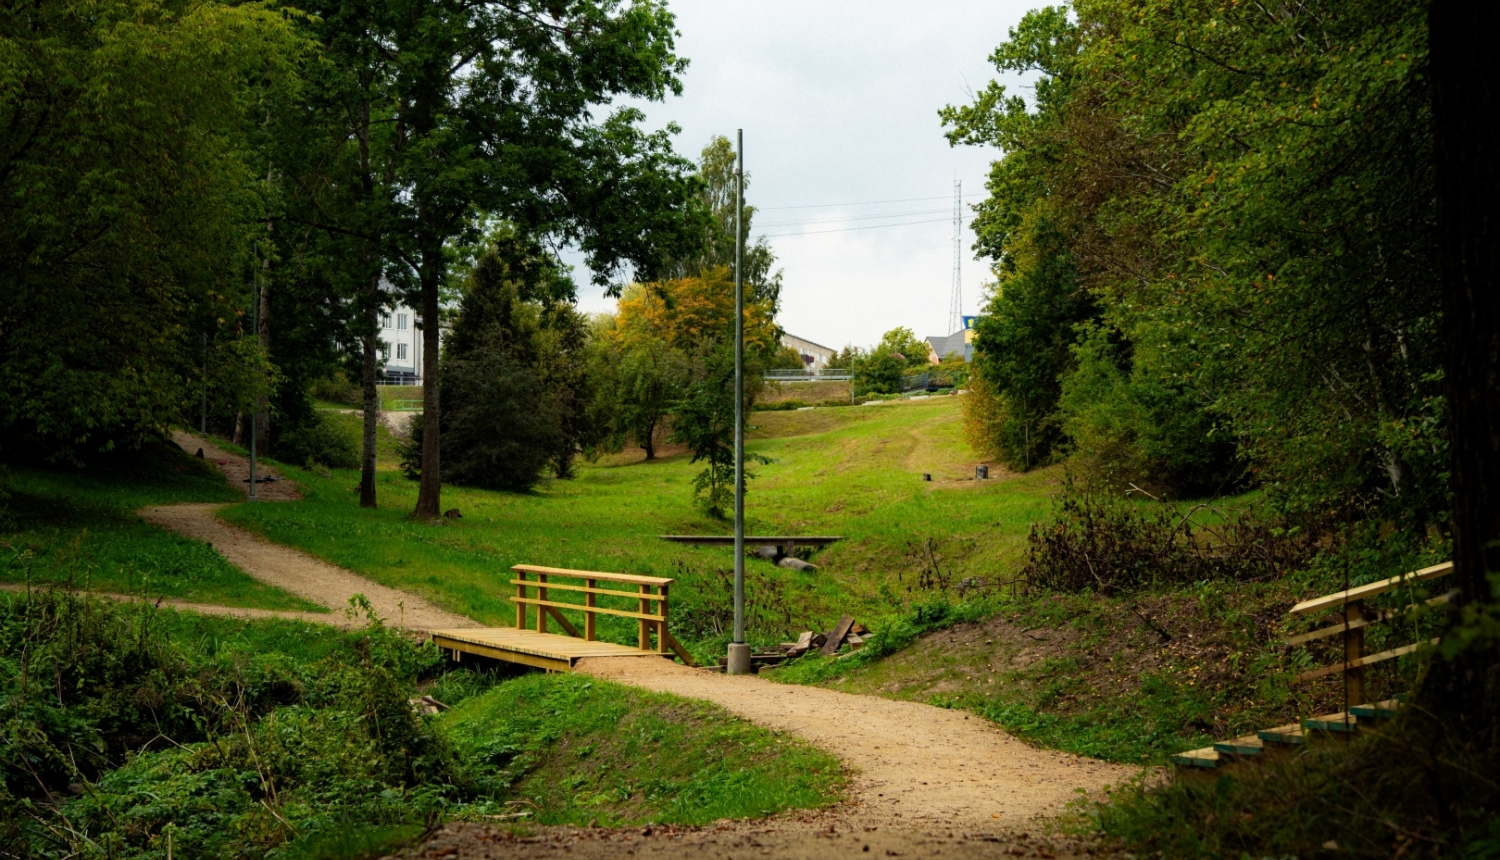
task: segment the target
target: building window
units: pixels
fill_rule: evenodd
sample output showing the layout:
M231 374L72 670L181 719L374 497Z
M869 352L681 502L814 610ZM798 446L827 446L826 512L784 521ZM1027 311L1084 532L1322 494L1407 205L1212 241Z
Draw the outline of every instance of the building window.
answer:
M380 319L381 328L388 329L392 327L392 320L390 314L381 314Z
M382 344L380 347L381 360L387 362L390 360L390 348L389 344Z
M407 359L407 344L397 344L397 360L403 360Z
M408 327L408 314L396 314L397 327L398 330L406 330Z

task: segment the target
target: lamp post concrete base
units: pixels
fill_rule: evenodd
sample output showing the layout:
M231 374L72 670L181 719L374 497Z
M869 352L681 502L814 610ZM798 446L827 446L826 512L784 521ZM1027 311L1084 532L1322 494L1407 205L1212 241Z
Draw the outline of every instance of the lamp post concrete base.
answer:
M728 645L727 665L726 672L730 675L745 675L752 674L751 647L744 643L732 643Z

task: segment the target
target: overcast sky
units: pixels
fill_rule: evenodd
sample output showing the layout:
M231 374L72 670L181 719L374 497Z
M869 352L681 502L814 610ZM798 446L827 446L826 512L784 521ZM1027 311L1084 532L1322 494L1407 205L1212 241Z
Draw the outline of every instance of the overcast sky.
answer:
M759 208L753 232L768 236L785 276L780 323L788 332L830 347L873 345L886 330L907 325L920 337L947 333L953 268L952 201L954 180L961 180L966 204L979 201L994 149L949 148L936 112L944 105L963 103L996 74L986 59L1027 10L1043 4L1029 0L950 0L921 4L883 0L669 0L680 30L678 52L691 60L681 97L643 106L654 129L675 121L683 130L675 141L678 151L694 159L712 136L744 129L749 202ZM973 233L965 227L962 243L963 308L976 312L989 271L972 253ZM614 309L580 270L580 306L589 312ZM1018 79L1002 79L1010 92L1031 96Z

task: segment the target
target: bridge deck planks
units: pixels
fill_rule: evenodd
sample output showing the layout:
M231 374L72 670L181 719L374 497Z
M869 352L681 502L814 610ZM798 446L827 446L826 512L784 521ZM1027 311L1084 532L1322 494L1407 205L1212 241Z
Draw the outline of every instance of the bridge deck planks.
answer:
M472 628L437 630L431 631L432 641L440 648L463 653L468 653L558 671L570 671L578 659L589 657L667 657L660 653L608 642L586 640L568 636L507 628Z

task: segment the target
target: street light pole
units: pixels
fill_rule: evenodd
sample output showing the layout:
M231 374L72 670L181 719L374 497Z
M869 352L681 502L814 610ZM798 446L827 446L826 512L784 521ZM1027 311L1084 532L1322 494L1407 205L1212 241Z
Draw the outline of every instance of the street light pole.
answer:
M727 670L729 674L749 674L752 670L749 645L745 642L744 535L744 471L743 430L744 426L743 331L743 130L738 130L737 135L736 201L735 224L735 345L734 504L734 621L733 642L729 647Z

